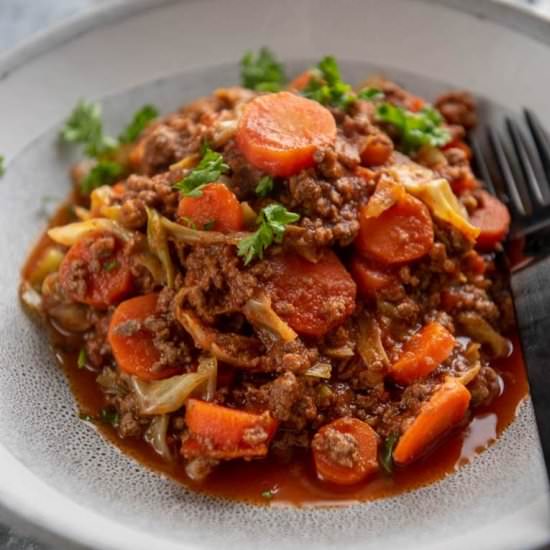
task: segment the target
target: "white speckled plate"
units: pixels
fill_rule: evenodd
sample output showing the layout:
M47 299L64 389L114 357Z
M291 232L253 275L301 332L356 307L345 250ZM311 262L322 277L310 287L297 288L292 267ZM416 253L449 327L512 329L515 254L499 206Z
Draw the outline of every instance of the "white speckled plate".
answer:
M486 454L440 483L395 498L335 509L261 508L198 496L147 470L120 453L76 417L73 399L39 328L23 315L17 301L18 270L28 249L44 225L40 212L41 196L63 197L67 189L66 171L69 161L56 147L57 127L79 97L104 98L106 118L115 129L143 102L152 101L166 111L217 86L238 81L236 63L245 49L267 44L298 68L301 60L332 53L342 60L347 78L358 81L373 65L381 66L422 94L432 95L439 89L434 80L468 88L512 110L529 104L550 124L549 84L550 24L521 12L480 0L429 2L406 0L278 0L172 1L136 0L116 4L57 29L0 60L0 150L9 159L6 176L0 182L0 263L0 499L4 512L23 528L51 542L55 548L78 547L125 550L297 548L322 550L336 545L340 548L530 548L550 540L548 489L530 405L522 406L518 419Z

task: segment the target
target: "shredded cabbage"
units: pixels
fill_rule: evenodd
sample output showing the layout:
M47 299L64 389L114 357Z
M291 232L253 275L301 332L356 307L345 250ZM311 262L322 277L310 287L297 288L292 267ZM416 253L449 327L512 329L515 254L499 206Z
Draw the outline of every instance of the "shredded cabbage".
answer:
M91 206L90 210L93 217L102 217L114 220L115 222L120 220L121 205L112 205L111 200L113 196L113 187L108 185L103 185L93 190L90 196Z
M241 239L251 235L251 233L241 232L237 232L225 234L218 232L197 230L171 221L164 217L161 217L161 223L173 240L179 243L194 245L227 244L237 245Z
M203 399L210 402L213 398L217 387L217 372L218 368L217 359L214 357L200 357L197 372L207 374L208 379L203 392Z
M171 461L173 458L167 443L167 433L169 422L169 416L165 414L163 415L155 416L145 434L144 438L161 457L166 460Z
M164 269L165 277L168 288L174 289L175 271L170 254L166 232L161 220L160 214L155 210L150 208L146 208L148 222L147 225L147 238L149 247L152 252L156 254Z
M132 237L132 232L124 228L116 222L112 220L103 218L95 218L84 221L72 223L63 226L55 227L49 230L47 234L54 242L67 246L71 246L84 236L89 233L97 231L104 231L113 233L125 241L129 241Z
M57 271L64 257L64 253L55 246L50 246L44 250L39 259L35 264L33 270L28 276L28 280L34 287L39 288L42 284L46 276Z
M467 212L452 190L447 180L440 178L434 178L433 172L416 164L406 162L394 166L388 170L388 174L403 185L407 191L425 203L436 217L452 225L470 240L475 241L481 230L470 223Z
M296 332L275 313L271 306L271 300L264 292L246 301L243 312L249 322L255 326L266 330L275 337L285 342L289 342L295 340L297 336Z
M479 373L481 366L478 361L473 367L463 373L459 376L453 377L456 381L466 386L476 378Z
M360 318L359 323L359 335L357 343L357 348L360 356L367 368L367 382L369 386L374 386L382 382L384 377L385 372L389 364L389 359L383 346L381 336L381 330L375 318L370 316Z
M141 413L145 415L156 415L170 413L175 411L181 408L194 391L204 386L208 381L210 376L208 372L194 372L171 377L166 379L156 381L148 382L141 380L134 376L130 377L130 384L136 395L140 408Z
M318 362L303 373L307 376L318 378L326 379L330 379L332 372L332 368L331 364L324 362Z

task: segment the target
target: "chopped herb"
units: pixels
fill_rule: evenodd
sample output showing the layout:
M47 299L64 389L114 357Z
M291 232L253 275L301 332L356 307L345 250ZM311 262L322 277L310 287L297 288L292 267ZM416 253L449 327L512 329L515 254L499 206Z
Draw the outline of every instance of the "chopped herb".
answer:
M311 70L311 77L306 86L302 91L302 95L319 103L336 107L346 110L356 97L350 85L342 81L339 67L334 57L330 56L325 56L319 63L316 68Z
M117 260L113 259L108 261L103 264L103 270L109 272L119 267L121 265L120 264Z
M216 223L216 220L214 219L212 220L210 220L203 224L203 230L208 231L212 230L214 227Z
M104 135L102 126L100 105L82 100L81 99L67 120L61 132L61 136L63 140L69 143L76 143L81 144L85 147L85 151L88 156L96 158L114 149L117 145L116 140Z
M132 121L129 124L119 136L119 141L122 143L131 143L135 141L152 120L158 117L159 113L157 109L152 105L146 104L134 114Z
M88 414L84 413L80 413L79 416L80 419L84 421L91 422L92 422L96 419L94 417Z
M281 90L286 80L283 67L276 59L272 52L268 48L262 47L257 55L250 51L246 52L240 63L242 85L247 88L259 91L263 91L276 92Z
M392 474L394 465L393 460L393 451L396 444L399 438L398 434L394 432L389 435L384 441L382 448L379 455L379 462L383 470L388 474Z
M219 153L212 150L206 145L203 149L203 155L201 160L197 166L186 176L173 186L185 196L194 197L198 197L202 195L202 189L206 184L218 180L220 176L229 170L229 166L224 161L223 156Z
M443 121L441 116L433 107L425 107L417 113L409 111L401 107L385 102L378 106L376 113L378 121L388 124L394 127L399 135L401 148L406 152L411 152L416 150L425 145L429 145L435 147L441 147L450 141L451 137L450 133L442 124Z
M361 99L371 101L380 100L386 96L383 92L376 88L371 87L367 87L359 91L357 94L358 99Z
M108 185L114 183L119 176L123 173L123 168L119 163L106 160L102 160L97 163L89 172L82 181L80 187L83 194L88 194L95 189L103 185Z
M85 348L81 348L77 359L77 365L78 369L82 369L86 367L87 363L87 354Z
M260 179L258 184L255 189L256 194L261 197L266 197L273 189L273 180L271 176L266 175Z
M2 155L0 155L0 177L2 177L5 173L5 165L4 167L5 157Z
M197 227L195 223L191 218L186 216L183 216L179 218L180 223L182 223L186 225L190 228L193 229L197 229Z
M269 489L268 490L262 491L261 494L262 498L263 498L267 500L271 500L274 498L275 494L275 493L273 490Z
M262 209L257 219L258 229L251 235L241 240L238 245L238 254L244 258L245 265L247 265L255 258L263 258L264 250L274 242L281 243L288 224L298 221L300 217L298 214L289 211L283 206L279 204L270 204Z
M119 423L119 414L115 410L108 408L103 408L100 413L100 419L103 423L108 424L112 426L117 426Z

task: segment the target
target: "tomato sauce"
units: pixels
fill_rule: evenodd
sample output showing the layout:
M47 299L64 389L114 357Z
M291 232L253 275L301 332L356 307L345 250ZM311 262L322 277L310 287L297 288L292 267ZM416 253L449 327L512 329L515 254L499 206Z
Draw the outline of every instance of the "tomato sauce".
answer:
M142 439L121 439L111 426L96 423L97 428L105 438L148 468L168 476L194 490L224 498L244 500L259 504L311 506L335 506L392 496L436 482L475 459L476 455L489 447L515 418L520 404L528 393L528 384L517 335L511 335L512 351L508 358L495 361L491 365L501 377L502 393L488 407L476 409L470 423L450 434L425 457L403 468L396 468L391 476L381 472L360 486L343 488L320 482L316 477L310 453L297 453L290 463L282 463L271 457L263 460L251 461L237 460L221 463L203 483L194 482L187 477L181 462L167 463ZM79 337L72 338L59 333L50 327L52 345L78 404L80 414L97 418L105 405L103 396L96 382L97 372L77 368ZM31 254L23 272L23 277L30 273L42 250L52 242L44 235ZM52 221L52 226L68 222L71 214L65 207Z

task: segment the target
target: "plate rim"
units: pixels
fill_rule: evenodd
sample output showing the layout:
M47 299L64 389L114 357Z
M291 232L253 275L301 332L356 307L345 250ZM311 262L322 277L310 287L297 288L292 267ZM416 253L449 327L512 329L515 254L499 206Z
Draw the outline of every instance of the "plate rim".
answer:
M20 68L62 46L73 41L103 25L110 25L172 4L189 2L191 0L118 0L99 5L85 12L68 18L35 35L0 56L0 82L6 80ZM78 525L72 525L63 518L52 518L52 514L38 510L36 506L29 507L29 499L18 495L17 484L0 484L0 507L16 528L22 532L30 534L48 543L62 543L73 548L91 548L91 544L99 544L101 548L113 548L114 539L97 533L93 541L87 536L83 537ZM550 45L550 16L542 16L524 7L504 3L500 0L414 0L423 3L434 4L463 13L475 18L483 18L544 43ZM0 457L9 462L39 484L44 483L11 453L4 445L0 443ZM45 490L61 502L71 502L69 498L56 492L50 486L44 486ZM120 535L133 530L117 523ZM170 541L162 540L163 548L176 548ZM543 504L542 496L531 504L537 507ZM29 143L25 143L14 155L18 155ZM83 508L78 504L73 503L76 508ZM85 509L90 513L94 511Z

